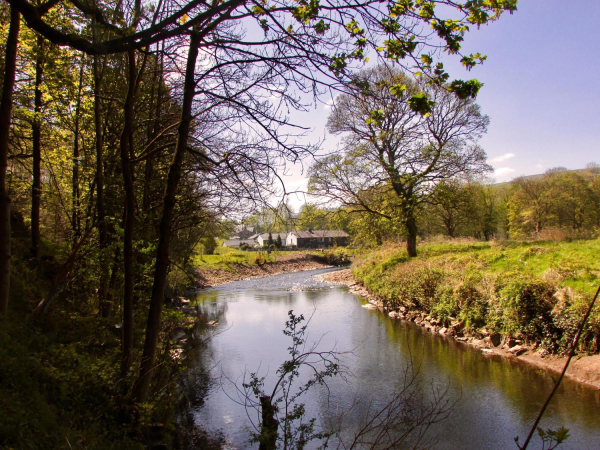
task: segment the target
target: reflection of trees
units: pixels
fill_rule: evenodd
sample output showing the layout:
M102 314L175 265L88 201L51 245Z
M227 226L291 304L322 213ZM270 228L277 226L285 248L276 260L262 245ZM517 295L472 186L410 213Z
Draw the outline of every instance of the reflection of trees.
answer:
M469 398L469 392L485 389L493 389L499 392L519 415L521 422L529 421L536 416L541 405L553 387L552 377L542 369L532 367L521 361L509 360L499 356L485 356L475 350L455 341L439 336L432 336L431 333L416 325L392 320L384 316L382 319L390 342L398 346L402 355L418 354L423 373L438 373L452 385L463 390L463 402L473 401ZM600 404L600 396L590 388L568 381L560 390L563 401L553 401L553 412L556 417L566 417L573 422L583 423L587 427L597 428L597 414L589 408L574 407L572 403L579 399Z

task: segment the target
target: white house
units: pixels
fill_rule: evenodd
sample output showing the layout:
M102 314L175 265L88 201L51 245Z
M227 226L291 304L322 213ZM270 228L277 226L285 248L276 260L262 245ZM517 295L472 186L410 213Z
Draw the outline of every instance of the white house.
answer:
M278 236L282 237L281 238L282 245L284 246L286 245L287 237L288 233L271 233L272 238L274 243L278 242L277 241ZM263 233L256 238L256 242L262 247L268 243L269 233Z

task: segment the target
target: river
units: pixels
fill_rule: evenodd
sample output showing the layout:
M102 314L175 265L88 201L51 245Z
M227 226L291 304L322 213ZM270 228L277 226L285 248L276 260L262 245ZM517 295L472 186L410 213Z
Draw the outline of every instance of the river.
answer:
M315 417L317 427L337 426L342 429L341 439L348 443L369 415L382 408L405 386L407 369L411 363L417 373L415 381L398 411L413 418L416 412L425 410L444 393L442 404L451 407L448 417L428 428L423 443L438 449L516 449L515 435L523 442L531 425L552 387L554 375L521 362L488 355L442 336L434 335L411 323L389 319L384 313L361 308L364 301L349 293L346 288L317 282L311 277L326 270L317 270L232 283L198 293L196 297L199 313L215 323L199 333L204 343L195 345L190 357L192 361L187 381L188 394L185 407L197 426L213 435L220 435L228 448L259 448L248 443L252 422L258 423L257 411L243 407L242 384L252 372L265 377L265 389L270 391L277 377L277 368L289 357L287 349L292 341L282 332L290 310L310 318L307 343L318 342L318 351L338 351L347 370L347 376L329 379L326 386L316 386L303 396L307 418ZM570 436L561 449L600 449L600 391L565 379L541 422L543 429L564 426L570 430ZM406 428L394 427L389 436L398 437ZM537 436L529 448L541 449L541 441ZM341 441L333 439L329 448L335 448ZM414 432L405 443L414 443L416 439ZM298 386L308 375L302 371ZM307 446L316 449L317 441ZM366 438L375 439L373 432Z

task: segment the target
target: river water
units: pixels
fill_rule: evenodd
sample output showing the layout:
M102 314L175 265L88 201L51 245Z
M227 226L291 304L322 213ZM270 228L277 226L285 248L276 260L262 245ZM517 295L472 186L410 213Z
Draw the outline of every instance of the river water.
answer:
M195 345L187 384L188 394L187 409L197 426L213 435L220 435L228 448L259 448L249 444L250 432L259 421L255 409L244 407L243 383L252 372L265 377L265 390L270 392L277 378L277 369L289 356L290 338L282 333L290 310L310 318L307 344L318 342L318 351L338 351L347 371L346 376L329 379L326 386L316 386L300 398L306 406L305 418L315 418L317 427L338 426L342 436L331 441L330 448L349 443L370 417L383 408L406 386L407 377L414 382L393 406L400 406L396 411L401 418L412 417L430 409L432 402L442 397L440 405L452 408L445 419L429 427L421 444L441 449L516 449L515 436L524 441L531 425L553 385L553 375L520 362L487 355L442 336L434 335L411 323L390 319L383 313L362 308L365 301L349 293L346 288L317 282L312 277L324 269L232 283L198 293L196 297L199 312L215 323L199 334L204 343ZM600 391L564 379L541 423L544 429L564 426L570 430L570 438L559 448L580 449L600 449ZM394 426L389 435L392 440L407 431L405 426ZM402 445L415 444L420 429L416 429ZM537 435L529 449L541 449L541 441ZM302 371L297 386L308 379L307 371ZM370 442L377 436L373 431L364 438ZM307 448L316 448L318 443L313 441ZM367 448L366 443L355 448Z

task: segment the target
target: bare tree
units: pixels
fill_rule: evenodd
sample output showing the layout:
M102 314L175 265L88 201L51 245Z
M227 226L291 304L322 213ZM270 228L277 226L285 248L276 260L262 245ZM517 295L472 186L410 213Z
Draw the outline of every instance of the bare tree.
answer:
M408 256L416 256L417 224L417 208L436 184L460 174L476 174L490 170L483 150L475 144L479 137L486 131L489 119L480 112L479 107L472 98L461 99L443 87L419 85L397 69L385 66L362 71L354 80L357 90L354 95L340 95L326 124L330 132L344 135L344 155L333 154L317 162L310 169L309 189L314 193L326 196L347 206L358 207L362 210L388 218L400 216L406 231ZM390 192L395 204L378 205L366 202L372 188ZM428 114L421 114L413 104L420 94L432 106Z

